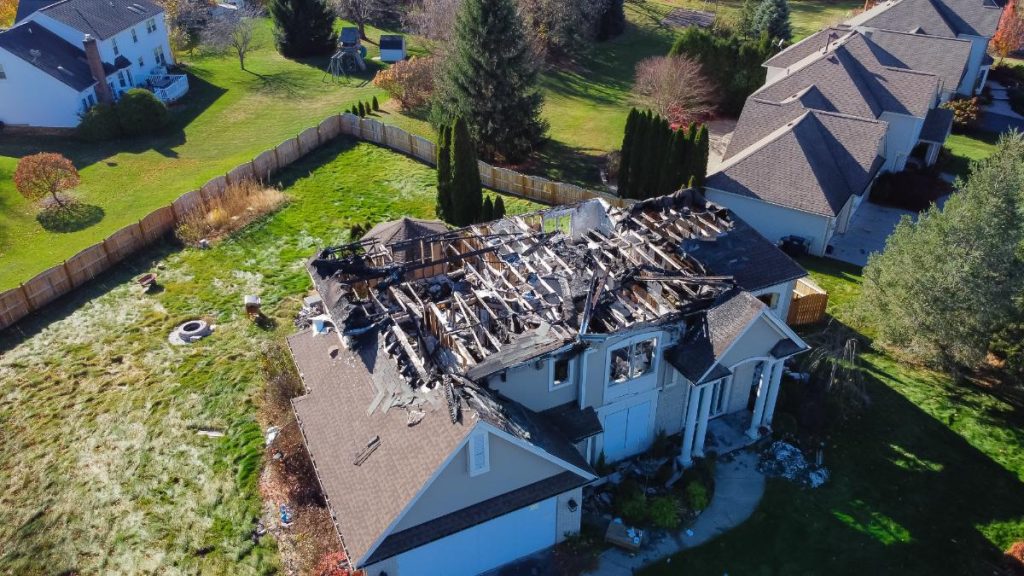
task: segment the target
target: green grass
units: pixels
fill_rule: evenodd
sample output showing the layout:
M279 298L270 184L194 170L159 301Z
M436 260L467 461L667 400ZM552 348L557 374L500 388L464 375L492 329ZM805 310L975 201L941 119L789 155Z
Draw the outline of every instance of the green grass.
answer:
M972 132L964 134L952 134L948 137L945 146L952 154L948 164L944 167L945 171L960 177L966 177L969 172L970 162L983 159L995 152L998 134L983 132Z
M272 537L255 547L248 536L261 509L256 484L263 454L261 424L257 419L261 385L259 362L263 346L294 331L292 320L311 284L302 264L318 247L348 239L346 229L353 222L402 216L432 217L435 173L417 162L369 144L341 140L301 161L280 176L291 204L209 250L182 250L166 244L141 254L55 306L0 336L0 508L5 512L0 528L0 574L127 573L255 575L276 572L280 564ZM211 337L185 348L168 345L167 334L184 320L203 316L218 326ZM246 319L241 304L244 294L259 293L277 328L264 332ZM132 277L145 271L157 271L163 290L144 297L134 287ZM522 212L536 205L506 197L509 213ZM225 438L209 438L196 434L199 427L225 430Z
M770 480L763 502L749 521L712 542L648 569L644 574L762 574L766 575L837 574L993 574L1002 550L1024 537L1024 410L974 388L956 384L946 375L902 364L873 349L862 356L872 403L865 416L832 434L824 454L833 479L818 490L803 489L780 480ZM860 269L828 261L808 258L805 262L815 281L830 291L830 312L843 322L852 322L851 306L859 291Z

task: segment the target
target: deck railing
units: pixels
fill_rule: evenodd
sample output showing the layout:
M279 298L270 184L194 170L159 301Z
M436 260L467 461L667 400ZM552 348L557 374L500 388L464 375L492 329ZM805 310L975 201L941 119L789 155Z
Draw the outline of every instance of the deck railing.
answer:
M186 94L189 88L188 80L186 75L160 75L158 76L150 76L148 80L154 94L162 101L166 103L174 102Z

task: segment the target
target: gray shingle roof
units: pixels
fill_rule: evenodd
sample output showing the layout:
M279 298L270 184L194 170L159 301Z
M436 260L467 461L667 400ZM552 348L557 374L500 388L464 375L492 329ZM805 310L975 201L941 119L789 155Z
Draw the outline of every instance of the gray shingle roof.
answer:
M0 33L0 47L23 60L78 92L82 91L95 84L83 50L70 44L50 31L34 22L29 21L19 24L8 30ZM114 68L108 66L108 73Z
M823 29L786 48L765 62L764 67L787 68L816 53L822 53L827 41L831 42L837 40L850 32L849 28L834 26Z
M934 101L939 81L937 75L884 66L861 34L853 34L834 47L830 52L792 71L786 76L753 93L755 98L779 103L794 99L813 86L816 102L806 104L817 109L867 118L877 118L885 111L924 118Z
M956 90L960 84L966 71L971 51L971 42L966 40L872 29L863 32L875 56L882 65L897 68L902 68L935 74L939 77L942 88L952 91Z
M573 401L544 411L539 414L545 418L565 436L570 442L577 443L602 432L603 428L594 408L589 406L581 409L577 402Z
M806 276L808 272L744 221L734 217L733 229L723 233L712 240L689 240L684 243L684 250L686 254L696 259L714 275L732 276L739 287L749 291L755 291Z
M375 239L384 244L388 244L425 236L447 232L448 228L443 222L435 220L426 220L407 217L403 217L399 219L378 223L363 236L362 240Z
M335 335L315 336L306 330L288 338L289 348L309 393L293 400L292 404L310 454L345 546L354 561L361 560L480 420L486 422L588 472L590 468L573 446L542 417L513 402L496 398L485 390L475 389L464 405L459 423L453 424L445 401L423 403L417 408L427 413L416 425L409 426L408 413L405 409L370 410L381 387L403 377L398 373L395 361L370 338L354 351L341 348L334 359L329 356L329 349L340 344ZM374 436L380 438L380 445L357 467L353 462L354 458ZM481 513L475 512L468 517L478 518Z
M733 156L715 173L708 177L705 186L807 212L829 216L836 216L852 195L862 193L882 165L882 159L877 153L887 125L883 122L815 111L809 111L796 120L792 121L742 152Z
M727 293L719 303L691 323L679 344L665 351L667 361L690 381L696 383L711 369L731 345L762 312L766 308L764 304L745 291L736 290Z
M163 9L147 0L62 0L40 9L39 12L82 32L103 40L111 37L134 25L141 23L162 13Z
M19 0L15 18L15 23L21 22L25 18L36 11L54 2L51 0Z
M1004 3L996 0L893 0L881 4L847 22L849 24L897 31L923 33L929 35L952 37L962 34L990 37L995 33Z
M941 108L936 108L931 110L926 118L919 138L920 140L938 143L944 143L950 132L953 123L954 115L952 110Z
M723 161L728 160L769 135L781 127L805 114L808 110L798 98L782 105L753 97L748 98L735 128L727 149L723 157Z

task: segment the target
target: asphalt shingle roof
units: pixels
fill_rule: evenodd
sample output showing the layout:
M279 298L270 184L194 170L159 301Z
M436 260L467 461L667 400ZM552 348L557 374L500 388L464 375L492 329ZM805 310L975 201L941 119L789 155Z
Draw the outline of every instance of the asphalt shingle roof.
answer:
M711 240L689 240L684 242L683 252L699 261L713 275L732 276L739 287L749 291L755 291L806 276L807 272L786 254L745 222L738 218L734 218L732 229L721 234Z
M877 59L882 65L897 68L903 68L937 75L944 90L956 91L966 71L971 51L971 41L882 30L865 30L863 34Z
M787 68L816 53L823 53L827 41L831 42L837 40L849 33L851 29L835 26L823 29L786 48L765 62L764 67Z
M6 31L0 33L0 47L23 60L78 92L83 91L95 83L83 50L67 42L37 23L29 21L21 23ZM108 65L108 74L113 68Z
M762 312L766 306L746 291L735 290L726 294L718 304L693 321L679 343L665 352L666 360L691 382L699 384L699 380L711 369L731 345Z
M877 121L816 111L809 111L742 152L733 156L715 173L708 177L705 186L806 212L830 216L837 215L852 195L862 193L882 165L882 158L878 156L879 144L885 135L886 123Z
M888 30L919 33L936 36L955 37L959 34L975 35L990 38L996 31L1004 2L995 0L893 0L881 4L847 22L852 25L865 26Z
M924 122L919 139L925 141L940 143L944 143L950 132L954 118L954 114L952 110L941 108L936 108L930 111Z
M804 65L754 93L754 98L780 103L793 99L813 87L819 103L808 103L807 107L867 118L877 118L885 111L924 118L937 95L938 77L933 74L889 67L881 63L863 36L855 33L833 47L830 52Z
M389 244L415 238L447 232L448 228L443 222L435 220L426 220L407 217L403 217L399 219L378 223L363 236L362 240L375 239L384 244Z
M141 23L162 13L163 9L147 0L62 0L40 9L39 12L82 32L103 40L111 37L134 25Z

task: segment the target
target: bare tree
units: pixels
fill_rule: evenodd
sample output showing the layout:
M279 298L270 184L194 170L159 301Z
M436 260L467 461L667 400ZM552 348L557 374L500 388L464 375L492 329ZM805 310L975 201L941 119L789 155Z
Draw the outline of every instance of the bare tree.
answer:
M409 11L406 17L406 25L415 33L434 42L441 43L447 42L451 37L454 29L455 19L461 0L419 0Z
M239 9L215 15L203 30L202 35L202 44L206 49L216 52L232 52L238 57L241 69L246 71L245 60L248 55L261 47L260 42L256 39L255 32L256 22L255 17L259 15L254 9Z
M684 56L659 56L644 59L636 66L636 76L632 96L634 104L651 109L675 124L687 124L704 118L714 110L712 102L713 91L711 83L704 77L699 62Z
M397 19L399 12L395 0L332 0L331 3L337 15L343 18L355 22L358 27L360 36L363 40L368 40L365 30L366 25Z

